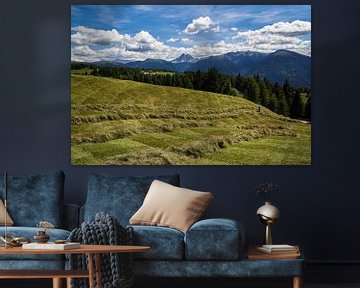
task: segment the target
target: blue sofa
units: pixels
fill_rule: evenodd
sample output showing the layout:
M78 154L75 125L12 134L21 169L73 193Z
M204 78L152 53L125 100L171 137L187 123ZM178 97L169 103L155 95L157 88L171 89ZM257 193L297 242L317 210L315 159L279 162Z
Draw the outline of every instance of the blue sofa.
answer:
M245 238L245 229L240 222L230 219L205 219L193 224L185 234L175 229L155 226L133 226L136 245L147 245L151 247L150 251L143 253L135 253L135 275L139 276L162 277L297 277L302 275L303 259L281 260L259 260L255 261L246 259ZM179 175L165 175L154 177L129 177L107 176L96 174L89 175L87 198L85 204L80 211L80 221L92 221L95 214L99 212L104 211L116 217L119 223L125 226L129 226L129 219L139 209L154 178L179 187L180 182Z
M55 225L55 229L47 230L51 240L67 239L71 230L77 227L79 221L78 216L78 205L63 204L64 182L64 174L61 170L52 172L28 176L8 176L8 211L10 216L14 222L14 226L8 227L7 232L15 237L25 237L31 239L41 228L36 227L38 222L44 220L48 221ZM65 257L62 255L0 255L0 269L64 269ZM3 185L0 185L0 193L2 200L4 197ZM5 235L5 230L4 226L0 226L0 235ZM0 176L0 183L3 183L3 176Z
M303 259L283 260L259 260L255 261L246 259L245 238L245 229L240 222L230 219L205 219L194 223L185 234L175 229L155 226L133 226L134 232L135 244L151 246L151 250L144 253L135 253L135 276L163 277L297 277L302 275ZM180 182L179 175L165 175L154 177L128 177L108 176L93 174L89 176L87 196L85 204L79 209L76 205L63 205L64 175L62 171L24 177L9 177L8 201L9 213L15 223L14 227L9 228L8 232L15 236L32 238L39 229L35 227L40 220L48 220L57 227L49 231L50 239L67 239L69 231L77 227L84 221L89 222L93 221L96 213L104 211L116 217L120 224L127 226L132 215L139 209L154 178L179 187ZM0 255L0 269L61 269L65 268L64 257L55 255ZM4 228L0 226L0 233L4 234ZM0 189L0 195L4 195L1 187Z

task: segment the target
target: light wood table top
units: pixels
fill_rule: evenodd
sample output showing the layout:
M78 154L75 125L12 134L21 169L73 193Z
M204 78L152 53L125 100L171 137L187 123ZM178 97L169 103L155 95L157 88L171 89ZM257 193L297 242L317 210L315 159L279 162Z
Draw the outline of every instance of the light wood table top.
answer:
M117 245L80 245L80 248L64 250L44 249L34 250L36 249L22 249L22 247L9 247L5 248L0 246L0 254L8 255L23 254L82 254L86 253L87 254L110 253L115 253L138 252L143 252L151 249L147 246L139 246Z

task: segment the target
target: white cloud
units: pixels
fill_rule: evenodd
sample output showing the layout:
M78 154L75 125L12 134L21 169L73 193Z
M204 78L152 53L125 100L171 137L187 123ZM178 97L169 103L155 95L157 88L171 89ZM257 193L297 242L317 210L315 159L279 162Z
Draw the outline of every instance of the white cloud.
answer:
M219 25L215 27L211 29L210 30L214 33L220 33L221 31L221 30Z
M264 26L263 28L256 30L250 30L243 32L242 31L238 32L236 36L232 37L235 38L247 37L257 35L272 34L285 36L290 37L294 37L309 34L311 33L311 22L298 20L291 22L278 22L271 25Z
M147 31L140 31L134 35L122 34L118 31L114 29L110 30L95 29L82 26L73 27L71 38L72 43L71 54L72 61L96 62L97 61L113 61L119 59L125 59L129 61L144 60L148 58L156 59L171 60L176 58L183 53L188 54L199 58L236 51L254 51L268 53L280 49L285 49L311 56L311 40L307 37L299 37L311 34L311 23L297 20L292 22L280 22L265 26L257 30L239 31L235 26L228 29L236 33L235 37L230 37L235 33L229 33L228 38L219 39L217 42L212 41L198 41L197 36L173 38L170 38L164 43L157 39ZM208 17L200 17L193 20L187 27L187 34L196 34L201 31L214 33L216 31L222 30L220 26ZM178 47L181 42L184 47ZM178 43L174 46L171 46L172 43Z
M77 55L78 57L87 56L94 56L96 55L96 51L92 50L89 46L85 45L80 45L73 48L72 49L72 53L73 55Z
M180 40L181 39L175 38L171 38L169 39L165 42L174 43Z
M121 34L115 29L109 30L105 30L89 28L81 26L71 28L75 33L71 35L72 42L71 55L72 61L94 62L99 61L113 61L119 59L125 59L130 61L141 60L148 58L170 60L175 58L184 53L192 53L191 48L177 47L168 46L154 38L148 31L141 31L133 36L126 34ZM191 43L190 38L174 39L170 41L171 37L167 42L174 42L179 41Z
M192 55L199 58L208 57L208 56L225 54L225 53L237 51L254 51L258 52L267 53L273 52L280 49L285 49L297 52L306 55L311 56L311 41L303 41L295 37L292 37L291 40L277 35L273 35L273 38L269 39L259 38L253 38L246 41L231 42L223 40L217 42L210 45L194 45L192 48Z
M116 45L122 47L124 47L128 50L140 51L144 51L160 49L163 45L163 43L155 39L149 32L145 31L141 31L133 37L127 34L120 34L116 29L108 30L95 29L82 26L78 26L71 29L77 33L71 34L71 40L72 44L77 45L85 45L89 46L94 45L100 45L107 46Z
M100 44L101 45L110 45L111 43L115 43L125 41L130 36L126 34L124 35L119 34L117 30L114 29L110 30L102 30L90 28L82 26L72 27L72 31L77 32L71 35L71 42L75 44L82 45Z
M264 32L270 32L268 33L278 34L286 36L299 36L311 33L311 22L298 20L296 20L292 22L278 22L272 25L268 25L262 28Z
M185 44L189 44L193 42L191 39L187 38L181 38L181 42Z
M186 34L196 34L200 32L201 31L209 30L209 29L218 24L219 23L214 22L209 16L202 17L204 16L200 16L199 18L193 19L191 23L187 25L187 26L182 32Z
M129 49L131 47L128 47L128 50L140 51L144 52L145 51L160 50L164 48L164 47L163 43L156 40L149 32L145 31L140 31L140 32L136 34L133 38L136 47Z
M307 55L311 55L311 41L299 38L299 36L307 35L311 33L311 22L296 20L292 22L279 22L265 26L257 30L240 31L232 38L245 47L249 47L252 50L264 52L269 52L281 49L286 49Z

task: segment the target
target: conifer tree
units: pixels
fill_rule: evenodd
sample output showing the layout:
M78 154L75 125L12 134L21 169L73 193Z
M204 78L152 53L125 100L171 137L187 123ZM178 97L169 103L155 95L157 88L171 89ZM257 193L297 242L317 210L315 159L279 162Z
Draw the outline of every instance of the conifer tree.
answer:
M266 81L261 80L259 81L260 95L260 104L266 107L270 106L269 105L269 99L270 97L268 89L267 91L267 86L265 82Z
M306 119L311 120L311 94L308 98L307 102L305 106L305 117Z
M231 85L230 80L227 79L223 81L221 86L220 93L230 95L231 93Z
M206 80L203 84L203 90L213 92L219 92L220 89L219 84L221 78L221 74L214 68L211 68L206 74Z
M299 119L304 117L304 106L302 101L300 92L298 91L297 91L294 98L291 108L290 112L290 116L293 118Z
M235 83L234 87L239 91L243 92L244 90L244 81L243 77L239 74L238 74L235 79Z
M283 93L279 93L281 94L277 97L278 99L278 113L283 115L285 116L289 116L289 109L288 104Z
M184 74L186 75L183 75L183 82L184 86L183 86L184 88L193 89L193 85L188 75Z
M268 108L272 111L278 113L279 111L279 106L276 95L275 94L271 94L269 97L269 103Z
M247 91L247 98L251 101L255 103L260 103L260 88L254 77L251 77L248 84Z

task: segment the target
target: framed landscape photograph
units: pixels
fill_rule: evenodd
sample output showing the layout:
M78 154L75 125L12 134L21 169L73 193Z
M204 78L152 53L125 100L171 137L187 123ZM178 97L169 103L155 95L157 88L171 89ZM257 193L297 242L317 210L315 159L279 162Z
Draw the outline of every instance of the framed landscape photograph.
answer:
M71 165L311 165L311 5L71 5Z

